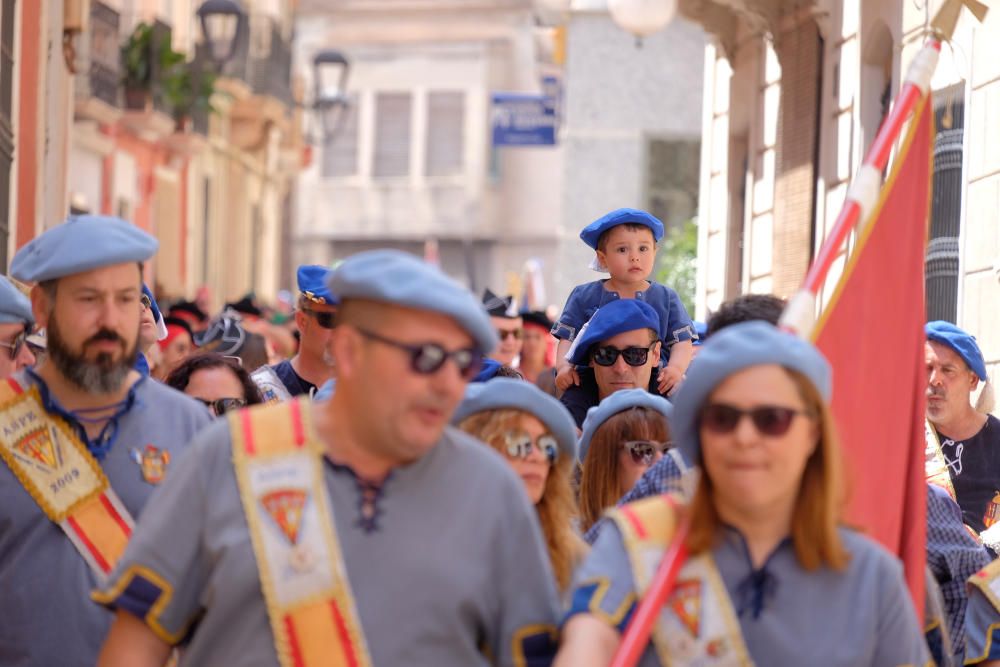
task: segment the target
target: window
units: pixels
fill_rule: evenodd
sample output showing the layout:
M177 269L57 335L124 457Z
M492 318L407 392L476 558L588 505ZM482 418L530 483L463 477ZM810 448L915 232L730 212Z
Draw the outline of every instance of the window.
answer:
M925 265L926 319L955 322L957 318L959 269L959 244L963 182L962 173L964 130L964 107L962 83L947 90L934 92L936 130L933 156L931 222Z
M440 92L429 92L427 103L428 108L426 160L425 172L427 176L447 176L460 174L463 166L464 138L465 97L463 92Z
M409 173L410 154L412 98L410 93L377 93L375 100L375 126L373 172L374 178L406 177Z
M15 0L2 0L0 7L0 268L7 268L9 228L11 172L13 160L14 142L12 116L13 90L13 57L15 10Z
M350 96L347 108L343 110L343 117L340 126L334 134L328 137L324 135L321 160L321 177L326 178L334 178L351 176L357 174L358 132L358 109L356 96Z

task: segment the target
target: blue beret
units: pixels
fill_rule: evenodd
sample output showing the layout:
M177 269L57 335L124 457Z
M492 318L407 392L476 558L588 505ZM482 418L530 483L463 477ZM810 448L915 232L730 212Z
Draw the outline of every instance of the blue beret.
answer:
M17 279L26 282L35 283L84 272L103 267L132 262L143 262L151 258L157 250L158 242L155 238L129 222L114 217L85 215L81 216L72 216L65 222L49 229L30 241L16 253L11 263L10 274Z
M477 375L470 381L474 383L481 383L493 379L497 374L502 365L500 362L490 358L483 358L480 370Z
M298 290L309 300L319 304L336 305L337 301L329 291L327 286L327 282L332 271L325 267L317 265L301 265L297 271L297 280Z
M967 365L982 381L986 381L988 377L984 358L974 336L969 334L955 325L945 321L938 320L929 322L925 325L925 334L928 339L946 345L952 349L964 360Z
M162 340L166 338L168 334L164 318L160 310L153 294L149 287L144 282L142 285L142 292L146 295L150 302L152 312L157 330L157 340Z
M619 208L605 215L586 226L580 233L580 237L587 245L596 250L601 235L613 227L624 224L636 224L648 227L652 232L655 241L659 241L663 237L664 231L663 223L653 215L641 210L629 208Z
M588 364L589 360L588 352L593 345L622 333L639 329L651 329L659 333L660 325L659 315L653 308L643 301L635 299L617 299L601 307L593 316L574 341L568 358L571 363L582 366Z
M0 324L21 323L34 323L34 318L30 301L19 289L4 276L0 276Z
M832 386L832 372L828 362L818 349L805 340L763 321L751 321L731 325L713 334L701 348L699 354L689 367L686 380L682 382L674 398L674 419L672 423L674 439L687 462L696 465L700 458L700 445L697 422L699 412L711 392L724 380L735 373L753 366L774 364L799 372L811 382L825 401L830 401Z
M571 459L576 456L576 432L575 423L571 415L563 404L531 383L513 378L499 377L483 383L469 384L466 390L465 397L454 413L452 423L456 425L468 417L481 412L500 409L513 409L522 411L534 416L543 423L550 433L555 437L562 452Z
M698 346L702 345L707 334L707 324L702 321L694 321L693 323L695 332L699 338L693 341L693 346Z
M433 266L410 254L396 250L382 249L358 253L343 261L331 274L327 283L331 293L341 301L352 299L369 300L438 313L450 317L470 335L480 350L487 353L493 350L499 342L489 317L481 304L468 290Z
M669 401L661 396L653 394L644 389L635 388L616 391L607 397L597 405L589 409L583 423L578 448L579 460L584 463L592 439L597 429L613 416L626 410L637 408L647 408L663 414L669 425L673 418L673 407Z

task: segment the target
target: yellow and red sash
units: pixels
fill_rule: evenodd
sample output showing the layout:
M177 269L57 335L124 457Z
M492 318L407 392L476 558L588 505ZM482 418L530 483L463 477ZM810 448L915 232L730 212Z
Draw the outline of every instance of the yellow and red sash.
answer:
M323 446L311 438L309 401L295 400L235 412L229 415L235 470L244 511L247 519L279 662L284 667L348 666L368 667L372 665L341 554L332 511L323 476Z
M925 473L927 482L938 486L946 490L953 500L958 501L947 463L944 457L937 432L929 421L925 420Z
M688 557L680 571L673 590L662 608L652 634L652 640L660 662L667 667L749 667L753 664L742 637L738 619L710 552ZM666 495L647 498L612 510L608 513L621 531L632 569L637 593L641 597L646 594L676 528L677 515Z
M124 552L134 526L134 521L112 488L99 463L65 420L44 410L37 386L25 390L13 377L0 382L0 455L22 485L50 520L60 526L100 581L104 580Z

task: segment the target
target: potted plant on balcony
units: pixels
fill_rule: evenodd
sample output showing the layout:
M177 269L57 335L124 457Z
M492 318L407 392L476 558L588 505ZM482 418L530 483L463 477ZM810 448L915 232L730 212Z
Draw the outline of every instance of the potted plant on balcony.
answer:
M161 82L161 88L164 101L175 121L177 131L184 131L188 129L192 116L198 113L214 112L211 101L214 90L216 75L203 69L195 62L188 63L184 59L183 55L173 51L173 56L169 56L168 60L172 61L170 66L164 69L164 75ZM180 56L179 62L175 56Z
M127 109L146 109L151 102L153 71L153 29L151 25L146 23L139 23L121 48L121 56L123 75L122 81L124 89L125 105Z

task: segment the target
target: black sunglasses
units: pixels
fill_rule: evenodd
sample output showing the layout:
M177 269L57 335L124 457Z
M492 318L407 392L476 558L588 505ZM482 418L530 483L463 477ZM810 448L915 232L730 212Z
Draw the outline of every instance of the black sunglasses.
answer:
M335 312L321 312L310 309L302 309L307 313L311 315L316 321L319 326L325 329L331 329L335 328Z
M214 415L220 416L230 411L242 408L247 405L247 401L242 398L222 398L209 401L198 397L197 400L207 406Z
M522 329L500 329L496 329L497 333L501 340L505 340L509 337L513 337L514 340L519 340L522 336Z
M595 363L601 366L611 366L615 364L620 354L629 366L642 366L647 362L649 353L654 344L647 347L643 347L631 346L624 349L620 349L610 345L595 348L592 353L591 357Z
M412 345L393 340L367 330L355 327L360 334L374 341L408 352L410 356L411 369L418 374L427 375L437 372L449 358L454 362L464 380L469 380L477 374L482 364L482 352L476 348L468 348L450 351L435 343L426 343Z
M744 415L749 416L758 432L766 436L779 437L785 434L789 429L796 415L802 415L811 416L809 412L781 406L759 406L748 410L744 410L728 404L714 403L704 407L700 415L700 425L708 430L718 434L726 434L734 431Z
M623 441L623 446L629 453L634 463L639 465L648 466L652 465L658 458L658 454L662 454L670 448L673 443L647 440Z
M512 430L504 433L505 451L511 458L520 459L527 459L536 447L543 453L550 464L554 464L558 456L558 445L555 437L550 434L544 434L538 437L537 441L533 443L530 435L524 431Z
M19 333L9 342L0 342L0 347L4 347L10 350L9 354L10 360L16 360L25 344L28 333L28 329L24 329Z
M144 311L151 309L152 304L150 298L144 292L140 297L140 302L142 307Z

